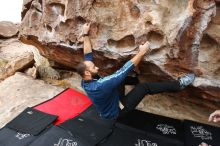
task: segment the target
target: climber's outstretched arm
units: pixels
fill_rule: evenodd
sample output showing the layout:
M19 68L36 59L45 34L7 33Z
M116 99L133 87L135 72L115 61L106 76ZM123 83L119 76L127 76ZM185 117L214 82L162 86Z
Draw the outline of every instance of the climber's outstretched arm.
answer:
M88 35L90 27L90 23L87 23L83 25L83 35L84 49L84 55L91 53L92 53L92 47L91 42L89 37L89 33Z

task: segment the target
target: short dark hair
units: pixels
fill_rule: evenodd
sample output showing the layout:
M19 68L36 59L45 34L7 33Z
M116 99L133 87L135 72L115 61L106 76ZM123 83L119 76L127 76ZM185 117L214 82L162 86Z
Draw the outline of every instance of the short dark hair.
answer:
M85 61L81 62L77 65L76 70L78 74L82 77L84 77L86 68L86 66L84 62Z

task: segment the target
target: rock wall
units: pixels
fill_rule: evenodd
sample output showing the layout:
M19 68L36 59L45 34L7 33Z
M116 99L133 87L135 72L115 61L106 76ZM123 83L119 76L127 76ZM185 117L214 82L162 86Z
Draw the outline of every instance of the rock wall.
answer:
M137 53L137 46L147 40L150 40L150 46L154 49L149 56L145 56L140 66L141 74L145 80L162 80L174 78L183 73L188 72L195 72L197 76L192 88L188 90L188 93L211 100L220 101L220 49L219 45L220 41L220 33L218 33L220 28L220 2L212 0L111 0L31 0L23 0L22 20L19 37L25 43L35 45L43 56L58 63L63 67L74 68L82 59L82 43L80 40L82 25L86 22L92 22L90 33L94 50L95 62L101 69L101 74L104 75L111 73L117 69L133 55Z

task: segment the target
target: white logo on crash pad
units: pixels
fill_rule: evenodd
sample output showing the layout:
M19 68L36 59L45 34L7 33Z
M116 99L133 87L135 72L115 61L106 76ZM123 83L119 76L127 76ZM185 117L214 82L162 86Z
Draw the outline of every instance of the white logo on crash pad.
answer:
M134 145L137 146L158 146L157 143L154 143L148 140L144 140L138 139L138 143Z
M70 139L66 139L60 138L58 143L53 145L56 146L77 146L77 142L74 142L74 141Z
M21 140L30 136L30 134L26 134L18 133L14 136L17 138L20 140Z
M190 129L191 129L191 133L192 133L194 137L198 137L202 139L203 140L212 140L212 134L213 133L209 132L202 127L204 126L196 126L198 127L191 126Z
M172 126L171 126L164 124L158 124L156 128L157 129L163 133L164 134L171 134L175 135L176 133L176 129Z

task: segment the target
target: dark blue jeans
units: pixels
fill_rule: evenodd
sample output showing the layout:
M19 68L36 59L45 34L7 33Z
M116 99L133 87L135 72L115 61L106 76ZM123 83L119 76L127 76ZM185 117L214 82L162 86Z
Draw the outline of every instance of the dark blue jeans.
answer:
M175 92L181 90L180 88L179 81L173 81L155 82L151 82L139 83L134 80L136 82L133 82L135 86L136 85L127 95L124 95L124 87L126 84L126 80L128 79L131 86L132 81L131 78L126 78L124 83L120 86L120 90L121 98L120 100L124 107L124 109L122 109L120 115L118 116L122 116L128 112L134 109L141 101L145 96L149 94L150 95L165 92Z

